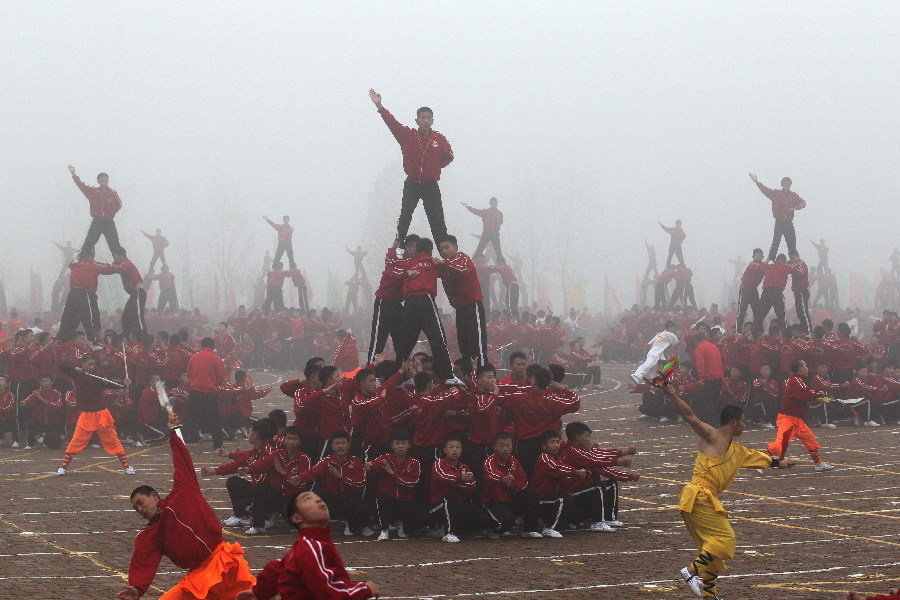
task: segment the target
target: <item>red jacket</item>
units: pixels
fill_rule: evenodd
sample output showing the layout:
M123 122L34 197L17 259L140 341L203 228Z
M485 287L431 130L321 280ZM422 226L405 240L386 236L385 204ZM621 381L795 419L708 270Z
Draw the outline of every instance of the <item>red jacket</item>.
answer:
M765 273L763 281L763 288L775 288L783 291L787 284L787 280L788 276L791 272L791 265L786 262L777 261L773 263L766 264Z
M392 273L394 264L400 260L397 256L396 248L391 247L387 251L385 259L385 265L378 288L375 293L375 297L400 302L403 300L403 280Z
M387 494L396 500L403 502L413 502L415 489L419 481L421 473L421 465L418 460L407 456L405 461L401 465L393 453L389 453L371 461L371 471L379 474L377 489L377 494ZM384 471L384 464L389 464L393 472L393 476Z
M475 491L477 483L474 477L468 481L463 481L462 476L472 472L468 465L460 461L454 465L450 459L444 458L433 463L429 499L430 503L435 504L448 497L454 495L461 499L467 497Z
M459 251L455 256L438 265L438 274L442 278L445 291L449 302L453 308L458 308L484 300L475 266L467 254Z
M401 383L403 375L402 371L398 371L378 387L374 395L370 397L358 392L351 398L351 418L350 422L354 429L354 438L360 438L363 445L378 444L385 444L389 442L393 427L386 409L387 392Z
M465 206L469 211L481 217L483 224L483 230L490 232L498 232L503 222L503 213L498 209L494 207L490 207L485 209L478 209L470 206Z
M104 274L112 274L116 272L115 267L104 263L98 263L91 259L80 259L69 264L70 274L70 288L85 288L92 293L96 294L98 287L99 279L99 275Z
M542 498L552 497L570 493L583 486L588 479L578 478L576 474L577 469L569 464L564 460L562 451L555 456L543 451L539 456L534 466L531 483L532 489Z
M342 430L348 431L350 427L350 420L349 407L350 399L357 389L355 380L351 378L344 378L341 382L341 386L338 394L325 394L324 388L316 391L307 392L299 401L303 407L310 406L316 408L319 416L318 430L320 438L324 439L332 437L335 432Z
M117 263L112 265L112 270L120 275L123 287L127 294L131 294L137 289L137 285L142 283L143 279L138 269L129 259L125 259L122 263Z
M331 364L337 367L339 371L344 372L351 371L359 367L359 352L356 338L349 332L344 339L342 339L334 351Z
M492 274L497 273L499 274L504 285L508 286L512 283L517 282L517 278L511 266L509 265L493 265L488 267L488 272Z
M563 415L577 412L580 408L580 397L572 391L567 389L556 391L550 389L540 390L528 387L519 387L518 390L500 390L506 392L501 398L501 405L512 412L515 424L515 439L522 440L536 438L548 430L560 430L560 420Z
M670 236L670 244L675 245L681 245L686 237L684 230L680 226L667 227L663 226L663 228Z
M268 272L267 277L267 286L279 288L283 287L284 282L287 277L291 276L291 271L285 270L273 270Z
M23 405L32 406L32 418L39 423L45 425L50 425L55 419L55 415L63 408L63 403L62 396L59 391L52 388L46 391L38 389L22 401Z
M726 404L742 405L746 405L748 387L747 382L741 379L733 379L730 377L724 379L720 392L722 398Z
M148 277L148 281L158 281L160 290L164 290L175 289L175 277L173 273L169 272L164 272Z
M352 582L334 545L329 527L305 527L300 530L297 538L290 550L282 559L270 561L257 577L257 584L251 589L258 600L269 600L280 594L281 600L339 600L343 599L364 600L372 596L370 588L362 582Z
M34 359L37 357L41 347L38 342L34 342L28 346L26 346L16 343L1 354L8 356L7 371L7 376L9 381L15 381L32 380L37 378L39 374L35 371Z
M801 292L809 289L809 276L807 264L804 261L800 260L798 262L792 263L788 263L791 276L791 288L793 292Z
M162 556L166 556L180 568L193 569L199 566L223 540L222 530L218 517L203 496L199 486L190 454L176 432L172 431L169 436L174 466L174 478L171 492L157 503L161 513L148 522L135 537L133 553L129 569L128 585L137 588L139 595L144 595L154 578Z
M765 271L765 267L766 263L753 261L748 264L743 273L741 279L741 284L747 286L757 288L762 281Z
M208 393L218 393L220 385L227 381L223 361L210 348L201 348L201 350L190 357L187 364L187 371L190 381L190 390Z
M410 181L417 183L440 180L441 170L452 162L454 156L451 146L445 137L437 131L432 130L428 137L424 137L417 129L405 126L399 123L388 110L382 107L378 111L391 132L400 145L403 157L403 168Z
M773 378L764 379L760 377L753 380L752 395L753 406L763 403L767 403L779 397L779 386L777 381Z
M423 252L416 256L398 261L394 264L392 273L397 277L401 278L403 283L403 300L418 295L429 294L434 298L437 294L437 285L438 271L433 262L431 255ZM407 271L415 271L419 273L416 277L407 277Z
M417 394L415 402L416 406L416 425L414 434L413 445L418 447L439 446L443 445L447 434L447 422L443 415L446 410L451 410L455 402L464 396L459 387L450 387L439 391L437 389L432 395Z
M304 477L311 469L311 459L301 450L294 459L290 460L286 450L282 448L265 455L248 465L248 472L255 478L260 475L265 476L267 483L274 488L280 491L282 495L290 495L302 491L308 490L311 486L307 485ZM286 473L285 477L276 471L274 463L275 458L279 459ZM304 483L300 486L296 486L288 480L298 475Z
M721 353L718 347L708 340L703 340L697 347L695 351L695 357L696 367L698 375L702 381L710 381L724 378L724 374Z
M785 193L783 190L773 190L758 182L756 184L762 193L771 200L773 217L777 220L792 221L794 216L794 211L805 208L806 202L794 192Z
M305 380L292 380L281 384L280 389L285 395L292 396L294 400L294 406L295 420L293 425L300 429L301 439L305 437L318 438L318 429L319 413L317 407L307 405L306 400L311 394L309 382Z
M268 219L266 220L277 232L279 242L284 242L291 241L294 228L289 224L278 224Z
M254 463L272 454L274 451L271 440L267 440L258 447L243 451L229 452L228 457L232 461L215 467L215 473L219 475L233 474L238 472L240 468L244 467L249 468ZM251 475L252 483L258 484L268 479L268 471L257 468Z
M504 430L505 422L505 411L498 401L498 395L490 392L477 391L473 381L470 385L474 392L469 393L470 403L470 414L469 441L474 444L485 446L493 445L496 434Z
M634 479L634 474L613 467L618 464L618 458L622 456L622 452L617 449L594 448L586 450L567 442L562 442L559 456L568 464L578 468L585 468L594 474L619 481L630 481ZM585 483L590 483L591 479L587 479Z
M527 477L518 459L511 455L505 463L496 454L492 454L483 462L483 482L482 503L497 502L507 502L512 500L513 492L525 489L528 485ZM509 475L513 475L513 480L510 484L504 483L503 478Z
M362 494L365 487L365 474L362 462L358 457L348 456L347 462L340 463L336 457L332 455L322 460L300 477L302 481L311 482L315 481L322 482L323 488L326 492L335 496L345 498L359 498ZM334 477L329 468L330 464L339 470L340 477Z
M802 418L806 417L808 409L808 404L824 396L824 392L814 390L808 387L802 376L795 374L788 378L785 382L782 395L782 404L779 413L785 415Z
M103 188L86 185L77 175L73 175L73 179L85 197L89 200L91 217L100 218L113 219L118 211L122 208L122 202L116 191L111 188L101 189Z
M8 390L0 394L0 417L9 417L16 415L15 397L12 392Z

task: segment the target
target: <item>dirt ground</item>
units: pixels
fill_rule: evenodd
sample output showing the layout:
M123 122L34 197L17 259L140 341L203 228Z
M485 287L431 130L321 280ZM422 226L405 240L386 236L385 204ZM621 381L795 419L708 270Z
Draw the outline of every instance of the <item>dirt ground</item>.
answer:
M446 544L434 539L381 542L342 536L343 523L334 529L337 546L356 579L378 581L384 597L398 599L523 598L666 599L694 597L676 578L678 569L691 561L695 552L676 508L681 485L689 479L697 446L688 426L637 419L638 396L626 394L627 365L604 365L603 388L585 394L578 418L596 429L595 437L611 446L638 445L639 453L633 466L644 478L622 488L620 519L627 525L614 533L565 532L565 539L524 540L517 537L494 542L482 537L464 538L461 544ZM791 471L743 472L723 498L738 539L737 553L719 584L720 596L730 599L796 599L837 598L850 588L874 594L896 584L900 562L898 524L900 505L900 427L865 428L840 425L835 429L814 429L823 447L822 456L838 468L828 473L815 473L800 443L793 443L789 454L801 463ZM124 476L115 458L90 448L76 458L68 476L55 476L63 452L44 449L23 451L0 449L0 598L83 599L114 598L127 571L134 535L144 523L129 507L128 493L143 482L166 492L171 484L171 461L167 444L128 451L137 476ZM226 530L226 540L240 542L254 571L283 554L295 536L281 523L267 535L248 537L240 530ZM222 476L201 480L207 498L224 519L231 514ZM165 559L147 598L157 598L184 574ZM197 467L221 463L207 442L190 446ZM257 403L257 415L279 406L290 411L290 400L276 392ZM745 445L763 449L773 432L752 428L741 440ZM277 383L280 374L255 374L257 384Z

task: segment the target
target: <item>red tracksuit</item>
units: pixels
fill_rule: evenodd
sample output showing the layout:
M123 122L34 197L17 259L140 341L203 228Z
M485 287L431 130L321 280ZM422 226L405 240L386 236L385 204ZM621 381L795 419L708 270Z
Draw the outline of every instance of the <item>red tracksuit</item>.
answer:
M556 455L552 455L546 452L540 454L535 464L532 476L531 486L540 498L545 498L558 496L573 492L580 488L588 479L578 478L576 474L577 469L564 461L562 451Z
M483 297L475 266L469 256L459 251L455 256L438 265L438 272L443 281L444 287L449 303L454 309L481 301Z
M460 461L455 464L448 458L443 458L433 464L432 469L431 485L429 495L429 503L434 504L440 502L449 496L456 495L461 499L468 496L475 491L477 483L474 477L468 481L462 481L462 475L472 472L468 465Z
M115 190L111 188L105 189L85 184L77 175L73 175L73 179L85 197L89 200L91 217L98 218L113 219L118 211L122 208L122 202L119 196Z
M325 492L334 496L345 498L357 498L361 496L365 487L365 474L362 461L354 456L348 456L344 463L339 462L336 456L332 455L320 461L316 465L300 476L301 480L307 482L317 481L322 483ZM340 473L340 478L333 476L328 467L333 465Z
M400 463L394 453L389 453L371 461L371 470L376 473L382 471L385 463L390 465L394 475L390 475L385 472L379 475L376 493L388 495L400 502L414 502L415 489L421 476L421 464L417 459L407 456L404 462Z
M434 298L437 294L437 285L438 271L433 262L431 255L423 252L416 256L398 261L394 264L392 272L394 276L402 278L403 284L403 299L405 300L413 296L427 294ZM407 277L407 271L415 271L419 273L416 277Z
M387 252L385 259L385 267L380 280L379 286L375 293L375 298L383 298L399 302L403 301L403 280L396 277L392 272L395 264L400 260L397 256L396 248L390 247Z
M304 476L311 470L311 458L300 450L292 461L289 457L286 450L282 448L258 459L248 466L248 472L253 476L264 475L269 485L278 490L285 496L307 490L312 487L303 482L299 487L288 481L296 475L304 481ZM278 457L286 473L284 477L275 470L274 462Z
M511 455L507 461L503 461L496 454L492 454L483 462L483 489L481 503L486 504L492 502L510 502L513 497L513 492L525 489L528 485L527 476L517 458ZM512 484L506 484L502 479L511 474L513 478Z
M405 126L399 123L388 110L382 107L378 111L391 132L400 145L403 157L403 167L406 174L412 182L440 181L441 169L450 164L454 158L452 149L446 138L437 131L432 130L427 138L422 136L417 129Z

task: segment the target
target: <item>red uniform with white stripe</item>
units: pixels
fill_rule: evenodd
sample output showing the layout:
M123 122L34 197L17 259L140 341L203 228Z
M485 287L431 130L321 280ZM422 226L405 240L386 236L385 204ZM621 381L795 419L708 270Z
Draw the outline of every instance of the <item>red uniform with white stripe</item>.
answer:
M401 502L414 502L414 493L421 475L421 463L416 459L407 456L401 464L394 453L388 453L370 462L372 473L379 473L376 494L387 494ZM394 474L388 474L384 469L385 464L389 464Z
M484 300L475 265L468 255L462 252L458 252L454 256L438 265L438 272L443 281L444 289L449 302L453 308L458 308Z
M301 481L307 482L320 481L325 492L342 498L357 498L361 496L365 487L365 473L362 462L358 457L348 456L346 461L342 463L333 455L322 460L309 470L300 476ZM336 468L340 476L336 477L330 471L329 466Z
M513 456L504 461L494 453L483 462L483 489L481 502L485 504L492 502L508 502L512 500L514 491L524 490L528 485L527 477L518 459ZM503 478L510 475L514 478L510 484L504 483Z
M118 211L122 208L122 202L117 192L113 189L108 187L104 188L92 186L85 184L78 176L73 174L73 180L83 194L89 201L91 217L100 218L113 219Z
M477 483L474 477L467 482L462 479L463 475L472 472L468 465L460 461L455 464L447 457L433 463L429 499L430 503L435 504L452 495L457 495L461 497L466 497L475 491Z
M129 569L128 585L136 587L140 595L144 595L154 578L162 556L166 556L178 567L192 569L197 567L212 554L213 550L223 541L222 528L217 516L203 496L199 486L191 457L182 441L174 431L169 435L174 465L174 479L171 492L157 504L161 513L149 521L135 537L133 553Z

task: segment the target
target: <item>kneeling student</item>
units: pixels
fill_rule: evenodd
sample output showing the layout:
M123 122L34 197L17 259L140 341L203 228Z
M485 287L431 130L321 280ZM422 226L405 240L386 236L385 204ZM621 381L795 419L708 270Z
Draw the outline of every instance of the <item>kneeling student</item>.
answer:
M391 447L393 451L363 465L364 470L378 474L376 493L376 510L378 519L381 525L381 532L377 540L384 541L389 539L389 527L396 523L398 538L408 538L407 531L411 533L424 526L427 520L425 508L415 500L415 490L420 481L421 465L418 460L409 456L410 440L407 431L399 430L392 434Z
M500 432L495 435L492 454L483 462L483 487L482 504L492 520L499 524L487 534L490 539L497 539L511 529L518 517L523 517L522 538L542 538L539 525L540 503L535 490L527 489L528 481L520 462L512 455L513 440L507 432Z

